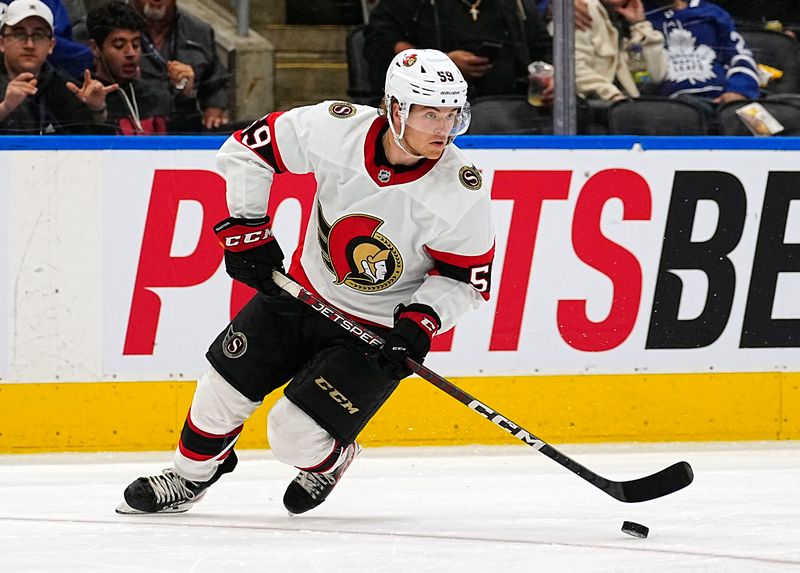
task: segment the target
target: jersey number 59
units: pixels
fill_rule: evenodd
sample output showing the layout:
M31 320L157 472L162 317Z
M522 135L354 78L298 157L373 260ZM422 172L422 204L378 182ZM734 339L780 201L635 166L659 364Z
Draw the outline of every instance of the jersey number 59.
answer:
M490 283L489 278L490 280L491 265L485 265L477 267L472 267L470 270L470 283L479 293L488 292Z

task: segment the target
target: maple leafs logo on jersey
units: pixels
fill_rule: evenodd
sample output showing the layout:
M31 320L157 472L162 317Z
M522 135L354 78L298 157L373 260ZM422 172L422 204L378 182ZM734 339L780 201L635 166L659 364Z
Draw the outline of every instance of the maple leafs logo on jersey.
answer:
M355 107L351 104L347 102L336 102L329 105L328 111L332 116L338 119L343 119L351 117L355 115L357 111Z
M708 81L716 76L712 67L717 54L710 46L704 45L696 46L696 39L689 30L679 27L669 31L667 43L668 68L667 79L676 82L688 81L692 84Z
M377 232L384 222L376 217L362 214L344 216L331 225L326 220L322 211L321 205L317 202L318 226L318 235L324 266L335 276L335 284L343 284L357 291L369 293L382 291L396 282L402 273L403 267L402 257L397 249L388 238Z

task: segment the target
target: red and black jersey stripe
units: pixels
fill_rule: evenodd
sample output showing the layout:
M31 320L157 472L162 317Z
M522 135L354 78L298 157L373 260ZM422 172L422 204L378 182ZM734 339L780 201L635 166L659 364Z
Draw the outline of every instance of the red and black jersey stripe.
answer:
M485 300L489 300L491 287L491 274L495 248L494 243L491 249L483 254L474 256L454 254L435 250L426 246L425 249L434 261L434 267L428 274L444 276L470 285L477 290Z
M263 160L270 165L276 173L282 173L288 171L282 159L278 145L275 139L275 121L284 112L273 112L256 121L246 128L234 133L233 137L242 144L249 148Z

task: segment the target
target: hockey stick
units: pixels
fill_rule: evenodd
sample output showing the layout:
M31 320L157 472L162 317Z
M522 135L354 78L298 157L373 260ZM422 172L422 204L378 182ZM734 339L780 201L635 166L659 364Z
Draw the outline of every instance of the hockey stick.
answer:
M614 481L600 476L561 452L439 375L408 358L406 364L416 374L520 440L617 500L624 502L639 502L651 500L670 494L686 487L693 481L693 470L687 462L679 462L651 475L628 481ZM370 346L381 346L383 340L363 326L357 324L341 312L278 271L273 271L274 282L290 295L311 307Z

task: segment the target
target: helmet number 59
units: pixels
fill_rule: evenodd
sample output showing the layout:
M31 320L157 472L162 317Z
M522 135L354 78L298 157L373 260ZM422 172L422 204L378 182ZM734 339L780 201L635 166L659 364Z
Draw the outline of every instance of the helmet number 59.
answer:
M438 71L438 75L441 81L444 82L452 82L454 81L454 77L452 73L453 72L445 71Z

